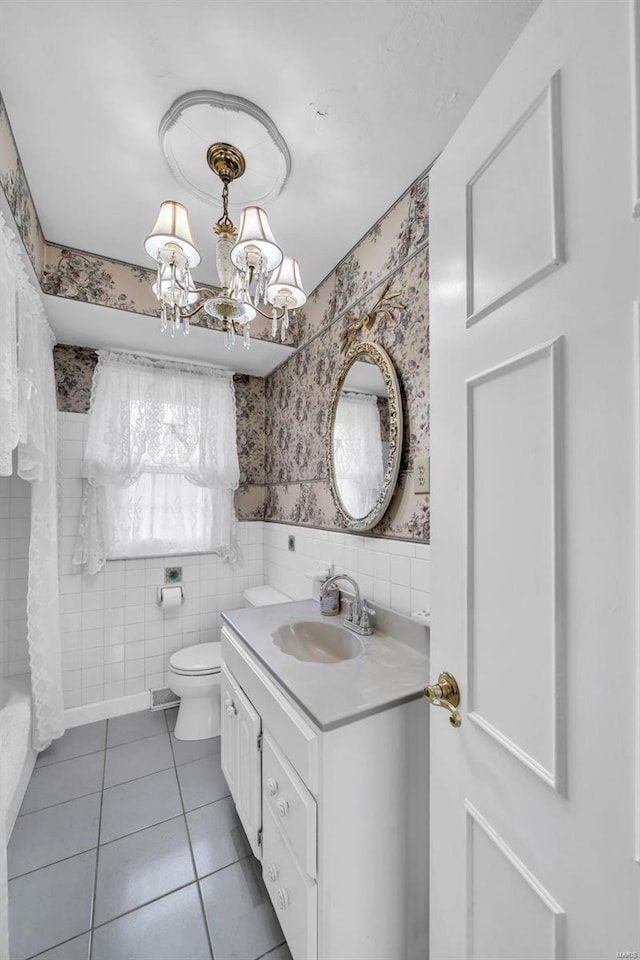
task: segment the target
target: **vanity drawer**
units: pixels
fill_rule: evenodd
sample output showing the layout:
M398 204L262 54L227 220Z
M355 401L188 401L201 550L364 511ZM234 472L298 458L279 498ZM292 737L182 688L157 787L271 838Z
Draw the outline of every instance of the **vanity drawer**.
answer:
M270 807L265 807L263 823L263 875L266 887L287 941L293 960L317 960L317 884L304 875L287 845Z
M315 800L291 765L283 755L269 735L265 733L263 739L262 773L263 795L263 807L268 807L288 840L303 870L311 877L317 877L317 810Z

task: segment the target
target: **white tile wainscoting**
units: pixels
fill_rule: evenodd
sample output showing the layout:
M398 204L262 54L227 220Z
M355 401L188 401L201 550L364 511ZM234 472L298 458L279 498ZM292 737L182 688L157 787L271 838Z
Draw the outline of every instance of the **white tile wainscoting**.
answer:
M10 477L0 477L0 677L29 674L27 640L26 601L28 578L28 556L30 533L30 484L15 475L16 459L14 453L14 475Z
M265 523L264 546L265 581L295 599L304 599L312 596L312 582L305 574L327 564L332 564L334 573L348 573L358 582L362 595L373 602L407 615L430 608L430 546L426 544L358 535L348 532L336 532L277 523ZM288 551L288 536L295 537L295 551Z
M60 504L60 574L64 699L66 708L78 707L166 686L166 668L170 654L184 646L217 638L221 623L220 610L243 605L243 590L263 582L262 523L239 523L239 534L244 562L232 567L213 555L108 561L104 570L93 576L85 575L72 563L82 496L81 467L88 423L88 415L59 412ZM185 601L178 610L163 611L157 603L156 589L164 583L164 566L182 566Z

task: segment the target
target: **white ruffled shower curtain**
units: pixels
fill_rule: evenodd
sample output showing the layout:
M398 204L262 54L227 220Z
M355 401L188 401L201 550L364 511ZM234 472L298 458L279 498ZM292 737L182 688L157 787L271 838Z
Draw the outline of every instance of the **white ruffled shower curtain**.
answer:
M381 489L385 470L377 396L366 394L343 392L338 403L334 424L333 447L335 477L340 497L348 513L354 518L363 518L369 513L375 504Z
M47 320L41 298L27 275L16 238L0 212L0 475L7 476L12 474L12 452L17 447L18 475L31 483L31 517L27 601L27 633L31 678L33 726L32 740L34 749L41 750L64 732L60 637L58 568L57 457L57 403L52 351L55 339Z
M233 494L239 483L239 467L237 451L235 398L232 374L212 367L166 361L100 350L93 383L83 474L86 480L79 533L74 559L89 574L97 573L109 558L194 553L215 553L231 563L239 558Z

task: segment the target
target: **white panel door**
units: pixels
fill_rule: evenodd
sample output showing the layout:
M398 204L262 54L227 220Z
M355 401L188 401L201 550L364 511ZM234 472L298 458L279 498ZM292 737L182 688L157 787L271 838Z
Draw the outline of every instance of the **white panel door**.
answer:
M431 705L430 929L432 958L580 958L638 956L640 941L639 787L639 628L640 354L635 305L640 293L640 223L632 217L634 157L632 106L637 73L631 37L633 3L626 0L544 1L432 169L430 185L431 283L432 546L432 683L441 671L452 673L460 685L460 727L450 725L446 711Z

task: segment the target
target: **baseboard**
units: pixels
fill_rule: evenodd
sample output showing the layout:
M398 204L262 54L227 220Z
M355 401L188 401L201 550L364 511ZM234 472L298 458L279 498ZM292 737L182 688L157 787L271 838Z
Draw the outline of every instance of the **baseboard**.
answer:
M143 710L150 708L151 702L150 691L143 691L138 693L67 709L63 712L66 729Z

